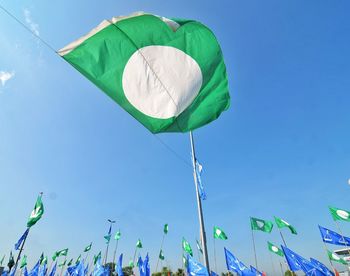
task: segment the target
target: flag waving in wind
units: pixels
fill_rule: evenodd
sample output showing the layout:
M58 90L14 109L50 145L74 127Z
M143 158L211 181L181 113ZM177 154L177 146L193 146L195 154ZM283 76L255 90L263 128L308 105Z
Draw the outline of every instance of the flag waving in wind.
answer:
M347 246L350 245L350 239L349 237L345 237L339 234L338 233L328 229L321 226L319 226L319 228L321 235L322 238L325 243L333 244L338 245L343 245Z
M26 230L22 235L15 245L15 250L19 250L19 249L21 246L23 242L26 238L28 234L29 230L29 228L26 229Z
M260 219L252 217L250 218L251 224L251 229L254 230L258 230L269 233L271 232L273 227L273 223L270 221Z
M229 107L230 101L226 68L220 47L212 31L202 24L193 20L171 19L141 12L126 16L120 16L104 21L88 34L63 48L57 52L70 64L102 90L125 110L153 133L166 132L186 132L200 127L218 118L221 113Z
M270 242L266 242L268 243L268 247L269 251L274 253L282 257L284 256L284 254L282 250Z
M168 224L165 224L163 230L164 234L167 234L168 232L168 228L169 230Z
M337 220L350 221L350 211L348 211L341 209L333 207L329 207L330 212L332 216L335 221Z
M196 158L195 163L195 167L196 175L198 186L198 190L200 197L202 200L206 200L207 198L206 191L205 193L204 187L203 185L201 176L203 171L203 167Z
M279 228L288 227L291 232L291 233L296 235L297 233L296 229L286 221L280 218L276 217L274 217L277 227Z
M90 251L91 247L92 247L92 243L89 244L89 245L85 247L84 252L86 252Z
M184 237L182 240L182 246L183 250L189 254L189 255L193 256L193 254L192 249L190 245L185 239Z
M38 197L33 210L31 213L27 223L27 227L29 228L33 226L42 216L44 212L44 207L42 201L42 196L41 193Z
M214 238L216 239L227 240L227 236L226 235L219 227L215 226L214 227Z
M112 227L110 224L109 230L107 234L107 235L104 236L104 240L105 238L107 245L110 241L111 237L111 227Z
M188 254L187 255L187 271L188 275L193 276L210 276L206 267L200 263L194 260L195 259Z

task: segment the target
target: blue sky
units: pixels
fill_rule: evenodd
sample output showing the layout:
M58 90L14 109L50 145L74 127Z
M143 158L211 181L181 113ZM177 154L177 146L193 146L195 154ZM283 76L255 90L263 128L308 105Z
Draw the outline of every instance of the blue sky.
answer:
M217 224L227 233L229 240L216 242L218 270L224 270L223 245L228 248L247 264L254 264L249 216L272 219L274 215L282 217L296 227L299 233L296 237L283 230L288 245L303 256L316 258L328 264L318 231L317 224L336 229L326 207L331 204L348 210L350 152L349 113L350 65L348 12L350 5L349 1L219 1L122 1L46 1L42 0L24 1L13 0L0 2L55 48L59 49L87 32L104 19L140 10L169 17L190 18L203 22L213 30L222 46L229 77L231 108L213 123L195 131L197 154L205 169L203 178L209 199L203 203L207 230L211 264L214 269L212 227ZM132 257L137 239L143 240L142 256L150 252L151 267L155 267L164 223L169 223L170 230L165 242L164 253L173 270L181 265L181 238L185 237L195 249L195 239L198 235L197 212L190 160L189 134L162 134L158 136L178 154L171 152L153 135L76 71L1 11L0 16L0 70L14 75L0 87L0 213L1 221L0 254L7 254L22 233L38 192L44 191L45 215L31 231L25 250L31 265L44 250L50 257L55 250L70 247L70 256L75 257L92 241L94 254L104 249L103 236L108 229L107 218L116 219L122 234L118 252L124 252L125 263ZM255 233L259 268L272 273L271 259L266 248L266 241L282 244L276 228L271 234ZM350 224L340 223L344 233L350 236ZM277 272L279 258L272 257Z

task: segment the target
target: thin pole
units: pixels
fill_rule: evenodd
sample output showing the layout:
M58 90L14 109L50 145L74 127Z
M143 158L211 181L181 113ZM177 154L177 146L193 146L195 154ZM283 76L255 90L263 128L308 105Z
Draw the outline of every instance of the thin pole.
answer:
M111 237L110 237L107 243L105 256L104 265L106 265L108 257L108 252L110 240ZM113 221L109 219L108 221L110 222L110 229L112 229L112 224L116 221Z
M25 242L28 236L30 228L28 228L28 232L26 236L25 237L25 238L22 243L20 250L15 263L14 267L17 267L17 265L20 259L21 254L23 250Z
M209 261L207 247L206 236L205 229L204 220L201 201L198 188L198 184L196 174L196 159L194 142L193 135L192 131L190 131L190 138L192 154L193 175L196 192L198 214L200 229L200 237L203 248L203 256L205 265L208 271L210 274L210 270Z
M254 250L255 264L256 269L259 270L258 267L257 259L256 250L255 244L254 233L253 229L251 229L252 235L253 249Z
M119 242L118 238L116 241L116 245L114 250L113 259L113 265L114 263L116 268L116 266L115 261L117 249L118 247L118 240Z
M283 263L279 262L282 276L284 276L282 265L282 264Z
M287 244L286 243L283 235L280 228L278 228L279 232L285 247L287 247Z
M332 261L328 256L328 249L325 242L323 242L323 245L326 252L328 258L331 266L333 270L334 274L335 273L335 269L333 265Z
M165 236L165 234L163 231L162 243L161 241L160 251L159 252L163 251L162 250L163 245ZM159 258L159 254L158 256L156 268L156 273L158 270Z
M87 260L91 249L90 250L86 252L86 255L84 261L85 264Z
M272 253L271 252L269 253L272 266L274 276L275 275L277 275L275 270L274 263L273 265Z
M217 269L216 251L216 248L215 237L213 238L214 248L214 256L215 268L215 272L219 271Z
M61 269L60 276L62 276L63 272L63 270L66 264L65 265L67 257L66 255Z
M137 245L135 248L133 259L133 266L135 266L135 259L137 251Z

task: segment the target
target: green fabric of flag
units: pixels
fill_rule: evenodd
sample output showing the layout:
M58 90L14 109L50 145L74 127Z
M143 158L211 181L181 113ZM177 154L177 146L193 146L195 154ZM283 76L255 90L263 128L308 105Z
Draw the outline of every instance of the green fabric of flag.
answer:
M185 255L183 253L182 258L182 260L185 267L187 267L187 259Z
M192 256L193 256L193 254L192 249L190 245L185 239L184 237L182 240L182 246L183 250Z
M92 247L92 243L89 244L89 245L85 247L84 252L88 252Z
M55 261L57 257L63 256L67 256L68 252L68 248L58 251L55 252L52 258L53 261Z
M133 268L134 267L134 263L133 260L130 260L129 263L129 267Z
M330 260L336 262L346 265L348 265L347 261L346 261L342 258L340 257L335 253L328 250L327 249L328 256Z
M40 264L42 265L47 264L48 260L47 256L43 256L45 257L41 260Z
M350 211L345 210L334 207L329 206L329 209L332 216L335 221L337 220L350 221Z
M73 258L71 258L67 264L68 267L72 265L73 261Z
M42 216L44 212L44 207L42 202L42 198L41 195L39 195L36 202L33 210L30 215L27 223L27 227L31 227L38 221L39 221Z
M66 260L65 260L57 266L61 267L65 266L66 262Z
M42 251L42 255L41 253L39 260L39 262L41 265L44 258L44 254Z
M153 133L166 132L186 132L200 127L218 118L221 113L229 108L230 100L226 68L220 46L212 31L201 23L193 20L179 19L170 19L140 12L124 17L115 17L110 20L105 20L88 34L58 51L63 58L116 102L125 110Z
M268 250L271 252L276 254L282 257L284 257L284 254L282 250L270 242L267 242L268 246Z
M4 261L6 255L4 254L0 262L0 266L4 265L3 264L3 260Z
M196 240L196 245L198 250L202 255L203 253L203 251L200 244L198 240Z
M93 261L95 266L96 264L98 259L101 258L101 251L97 254L99 255L94 256Z
M227 240L227 237L223 230L216 226L214 226L213 233L215 239Z
M280 218L276 217L274 217L277 227L279 228L288 227L292 234L298 235L297 234L297 232L295 228L286 221Z
M138 248L142 248L142 244L140 239L139 238L136 244L137 249Z
M110 242L111 236L112 235L105 235L104 238L106 240L106 244L108 244Z
M168 224L165 224L164 227L163 231L165 235L166 234L168 233L168 228L169 230Z
M270 221L260 219L252 217L250 218L251 224L251 229L254 230L258 230L269 233L271 232L273 227L273 223Z
M75 263L76 265L80 262L81 258L81 254L80 254L77 259Z
M23 267L27 265L27 257L28 256L24 255L21 260L20 266L21 270Z
M165 258L162 250L160 250L159 257L159 259L164 260Z
M121 232L119 231L117 232L116 233L114 237L115 240L119 240L121 237Z

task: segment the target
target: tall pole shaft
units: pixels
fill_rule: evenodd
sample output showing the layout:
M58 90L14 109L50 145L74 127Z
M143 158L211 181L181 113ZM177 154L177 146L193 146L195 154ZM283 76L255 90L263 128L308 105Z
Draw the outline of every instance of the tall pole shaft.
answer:
M161 254L160 253L162 250L163 245L165 236L165 233L163 233L162 241L161 244L159 254ZM159 259L159 257L160 256L158 255L156 267L156 273L158 271Z
M286 243L283 235L280 228L278 228L279 230L280 235L282 240L285 247L287 247L287 244Z
M28 235L26 235L24 240L23 241L18 255L16 260L14 268L15 267L17 267L18 263L19 262L22 251L23 251L24 245L29 234L29 229L27 234Z
M253 229L251 230L252 234L252 238L253 246L255 261L255 266L257 270L259 270L258 267L257 258L256 251L255 242L254 233Z
M115 261L117 249L118 247L118 240L119 242L118 238L116 241L116 245L114 250L113 259L113 263L116 268L116 266Z
M203 256L205 265L208 271L209 274L210 272L209 260L208 256L207 245L205 229L203 214L201 201L199 193L197 177L196 176L196 159L194 141L192 131L190 131L190 137L192 156L193 174L194 180L196 193L197 203L199 221L200 231L200 237L203 248Z

